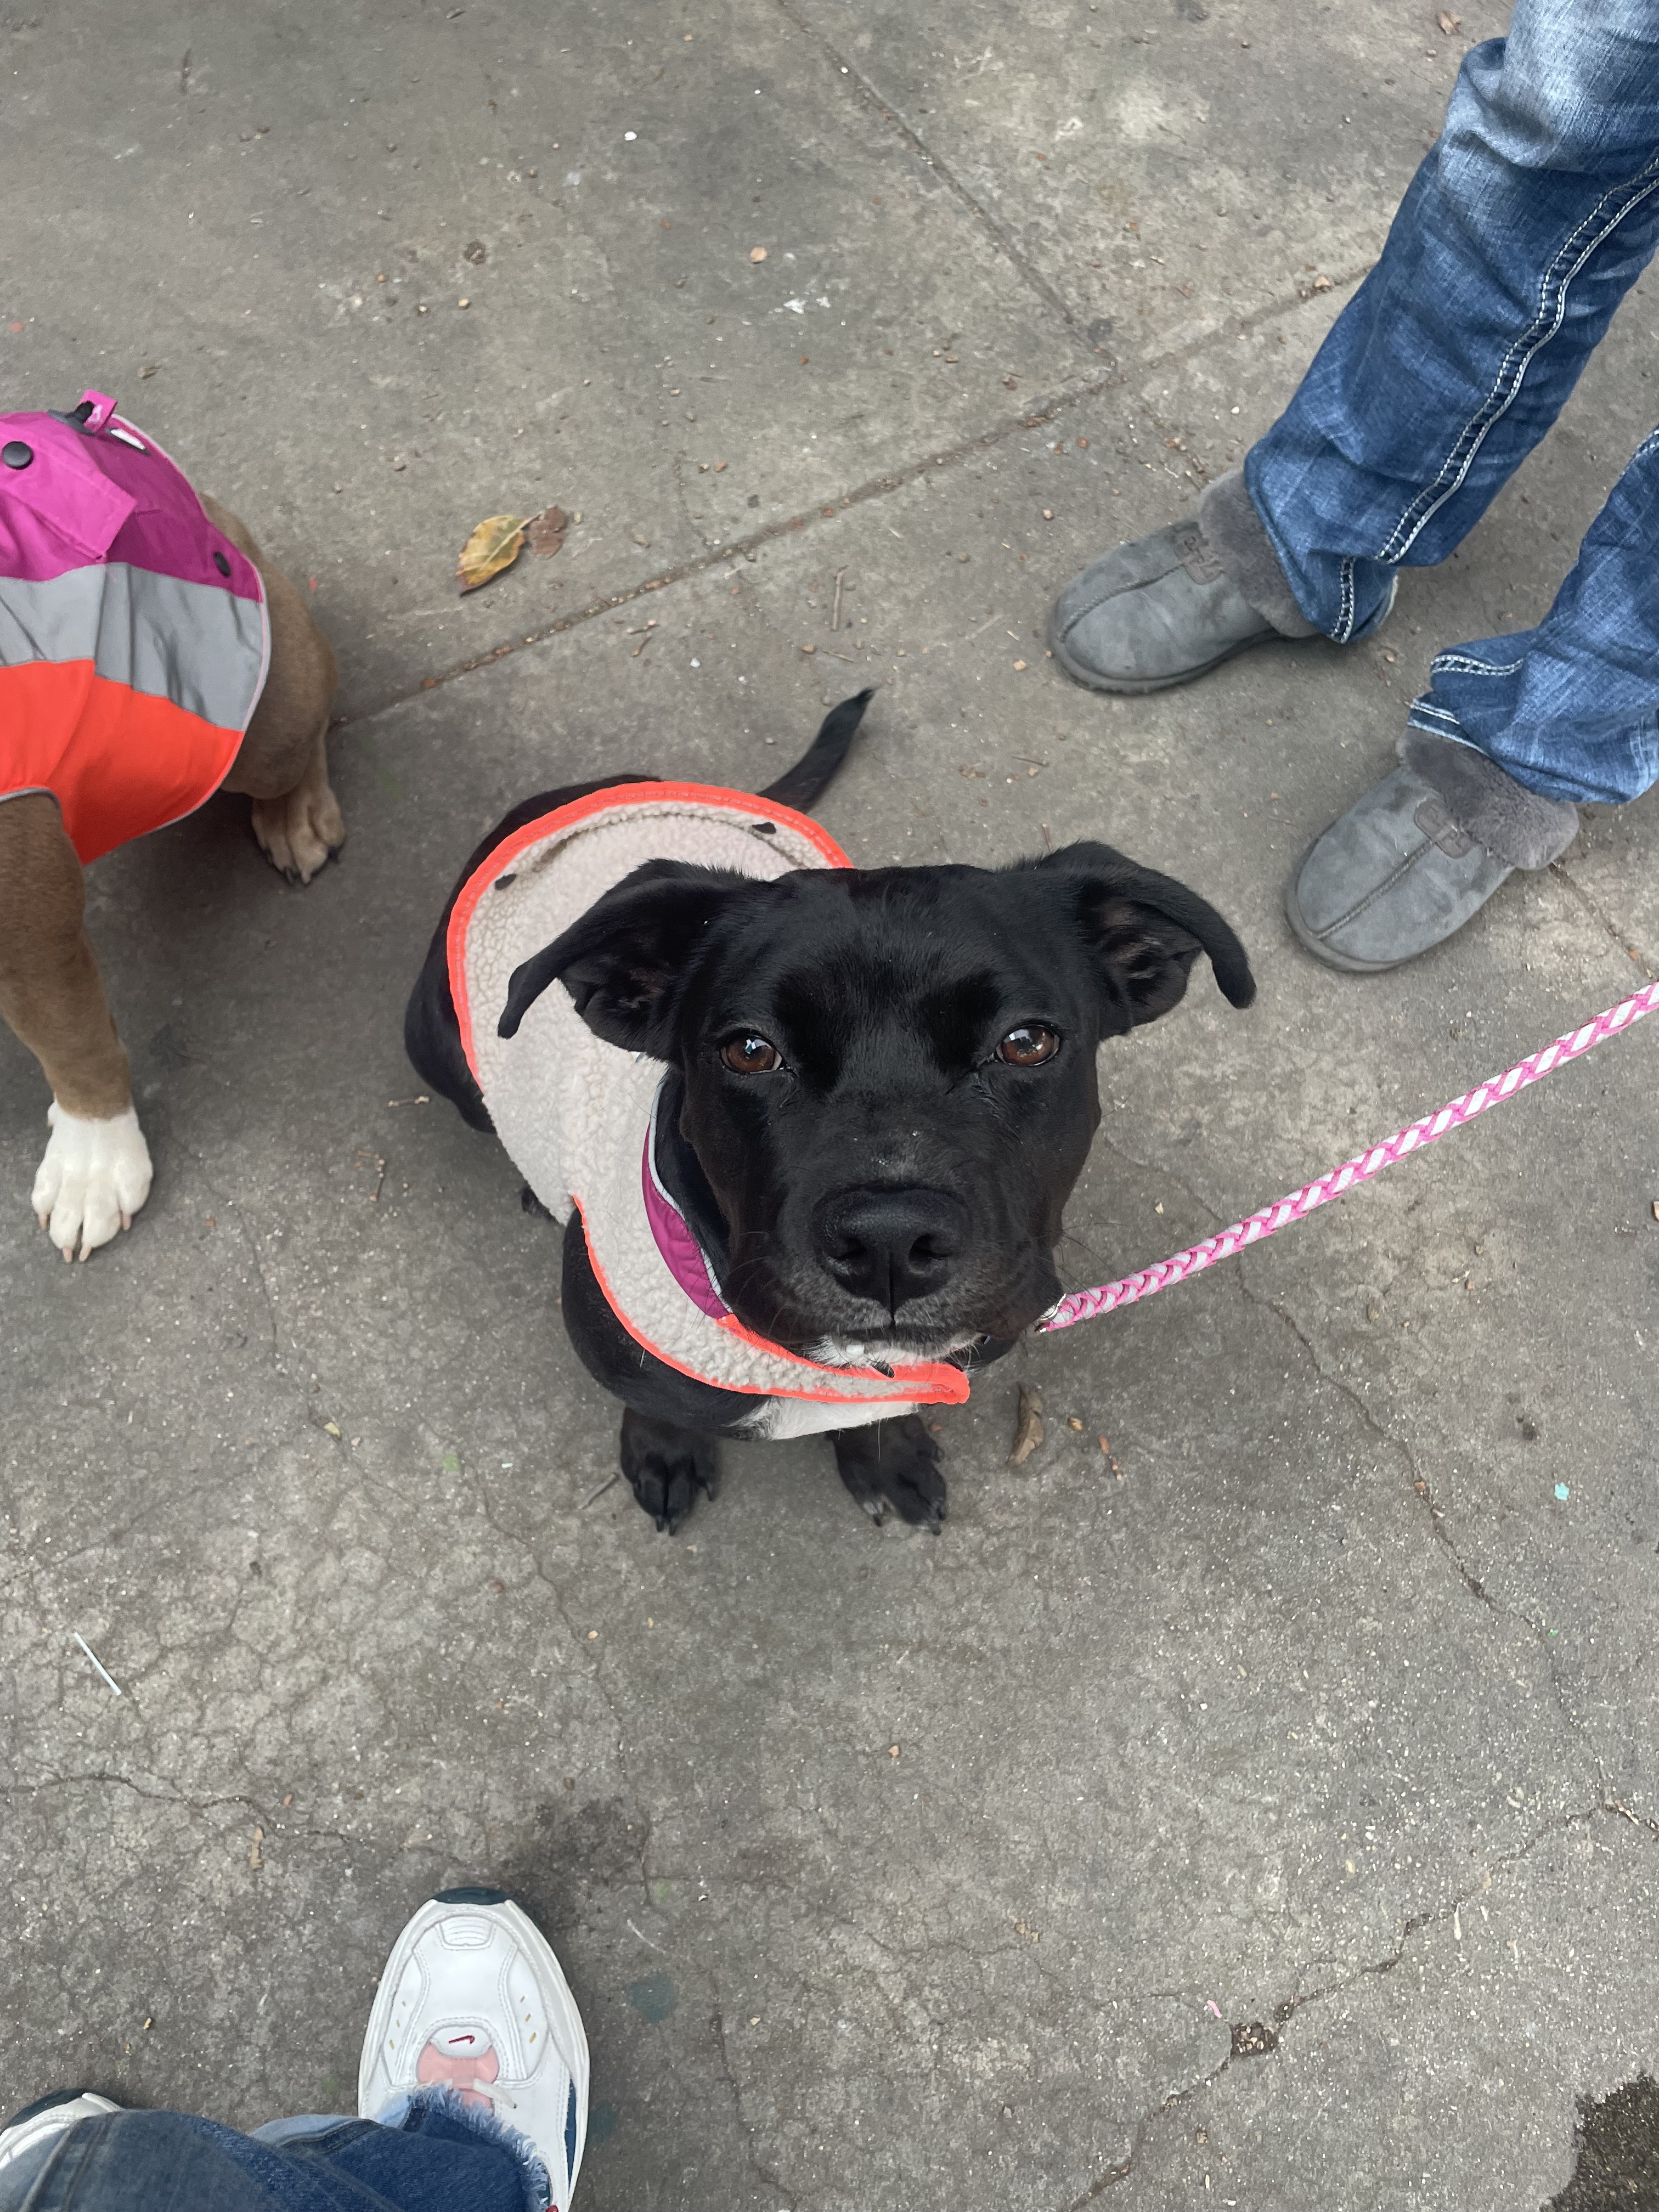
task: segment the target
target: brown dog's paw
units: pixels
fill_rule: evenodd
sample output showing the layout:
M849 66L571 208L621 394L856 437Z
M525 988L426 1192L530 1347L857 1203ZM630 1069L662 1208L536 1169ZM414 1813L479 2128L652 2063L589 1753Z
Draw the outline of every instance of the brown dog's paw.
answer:
M345 830L337 799L325 778L308 775L294 791L275 799L254 799L251 807L254 837L272 864L291 881L306 884L344 843Z
M946 1515L946 1482L939 1467L940 1449L919 1416L913 1414L832 1434L839 1472L847 1488L879 1527L892 1510L905 1522L939 1534Z

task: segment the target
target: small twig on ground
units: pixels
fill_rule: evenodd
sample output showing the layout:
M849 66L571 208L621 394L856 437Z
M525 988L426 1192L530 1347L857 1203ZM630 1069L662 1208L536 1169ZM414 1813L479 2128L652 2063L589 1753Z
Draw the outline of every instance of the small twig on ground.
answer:
M846 571L844 568L836 571L835 576L835 592L830 627L833 633L838 631L842 589L842 579Z
M74 1639L106 1682L118 1697L124 1696L125 1692L78 1632L71 1632Z

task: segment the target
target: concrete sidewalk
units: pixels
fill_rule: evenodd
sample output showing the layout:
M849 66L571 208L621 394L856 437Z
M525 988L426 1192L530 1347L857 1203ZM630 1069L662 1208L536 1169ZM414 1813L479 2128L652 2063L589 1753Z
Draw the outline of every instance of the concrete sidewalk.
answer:
M743 0L727 5L64 6L9 20L7 404L57 406L106 388L314 592L343 672L334 770L350 842L308 890L277 878L229 799L93 870L88 911L158 1170L137 1227L83 1268L59 1265L23 1203L45 1135L39 1071L0 1035L9 1458L8 2099L70 2081L233 2121L348 2107L374 1977L405 1913L446 1881L499 1877L544 1918L585 2010L596 2065L583 2211L938 2212L968 2204L1531 2212L1571 2174L1576 2103L1659 2067L1658 1036L1639 1030L1275 1242L1131 1313L1024 1347L945 1420L951 1516L940 1539L869 1527L817 1443L728 1450L725 1492L669 1541L614 1486L616 1413L564 1345L555 1231L523 1214L505 1157L417 1091L400 1048L402 1002L461 859L526 792L625 767L763 783L839 696L882 686L823 820L859 861L997 860L1086 835L1194 882L1241 929L1262 988L1242 1017L1200 976L1178 1013L1103 1061L1105 1122L1070 1217L1069 1283L1149 1263L1443 1101L1659 971L1659 800L1595 811L1563 864L1512 883L1451 945L1393 976L1340 979L1294 947L1278 898L1301 846L1381 773L1434 649L1536 618L1610 483L1659 413L1656 282L1638 288L1553 435L1443 569L1409 573L1380 639L1264 650L1189 691L1114 704L1070 688L1043 654L1048 601L1083 559L1178 512L1267 424L1369 262L1490 6L1445 35L1427 4L1091 4ZM475 521L555 501L575 516L565 549L457 602L449 580ZM1048 1440L1007 1467L1019 1382L1042 1390Z

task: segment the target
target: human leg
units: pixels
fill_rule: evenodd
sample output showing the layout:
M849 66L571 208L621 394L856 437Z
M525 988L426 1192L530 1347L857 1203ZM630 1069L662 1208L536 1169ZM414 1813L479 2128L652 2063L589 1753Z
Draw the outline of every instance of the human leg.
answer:
M589 2057L581 2021L556 1955L530 1919L497 1888L467 1888L443 1893L418 1910L392 1950L372 2010L360 2066L358 2118L313 2116L269 2124L251 2136L186 2114L121 2112L102 2098L43 2099L0 2131L0 2212L567 2212L586 2143Z
M1567 802L1624 804L1659 781L1659 430L1640 447L1589 531L1577 561L1542 623L1527 632L1471 642L1438 654L1431 667L1431 689L1414 702L1408 720L1413 728L1478 749L1527 790Z
M1659 431L1640 447L1584 539L1578 558L1542 623L1524 634L1475 641L1436 656L1430 690L1413 703L1395 771L1334 822L1303 856L1285 890L1286 918L1304 945L1329 964L1363 973L1392 967L1443 940L1471 917L1515 868L1537 870L1563 852L1577 830L1577 801L1626 802L1659 781Z
M274 2145L195 2116L166 2112L119 2112L83 2119L51 2141L42 2157L0 2172L0 2212L534 2212L548 2200L532 2191L522 2160L507 2145L486 2139L471 2115L423 2109L400 2128L344 2118L328 2121L302 2139Z
M1341 643L1368 633L1387 605L1395 567L1443 561L1555 419L1620 301L1659 246L1659 0L1613 0L1590 9L1569 0L1518 0L1507 40L1485 41L1465 57L1441 135L1403 198L1381 258L1333 328L1284 414L1246 457L1245 481L1299 607L1320 630Z
M1397 567L1443 560L1555 418L1621 298L1659 246L1659 0L1611 0L1592 10L1568 0L1517 0L1508 40L1487 41L1465 58L1442 134L1401 202L1380 261L1343 312L1281 417L1249 453L1243 469L1211 484L1194 517L1109 552L1069 583L1050 615L1050 646L1065 672L1097 690L1142 693L1189 680L1255 644L1320 633L1344 643L1374 632L1390 608Z

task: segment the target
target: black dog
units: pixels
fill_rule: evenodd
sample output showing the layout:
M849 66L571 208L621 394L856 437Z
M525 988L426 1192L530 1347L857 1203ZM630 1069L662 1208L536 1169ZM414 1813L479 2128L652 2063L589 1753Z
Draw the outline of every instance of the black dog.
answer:
M1053 1257L1062 1212L1099 1122L1096 1047L1172 1009L1201 950L1235 1007L1255 994L1244 948L1220 915L1193 891L1100 844L1082 843L997 871L957 866L861 869L808 863L770 879L661 858L631 868L511 975L506 1001L479 1006L479 1026L512 1038L550 985L560 987L537 1018L580 1024L661 1086L647 1142L647 1173L699 1248L726 1330L763 1351L871 1377L975 1367L997 1356L1060 1295ZM641 1504L670 1531L717 1481L716 1437L830 1428L842 1480L878 1522L888 1510L937 1531L946 1507L936 1446L920 1417L838 1416L701 1380L696 1363L653 1357L649 1333L620 1319L578 1211L564 1233L563 1317L588 1370L623 1401L621 1465ZM405 1044L422 1079L485 1131L495 1126L464 1043L452 979L451 912L467 885L508 891L516 861L486 883L491 854L556 811L624 785L647 817L655 794L684 787L617 777L537 796L512 811L477 849L451 898L407 1010ZM757 799L715 793L735 813L810 807L842 762L870 692L833 710L807 757ZM741 825L772 845L791 823L780 815ZM629 1123L614 1139L639 1158L640 1126Z

